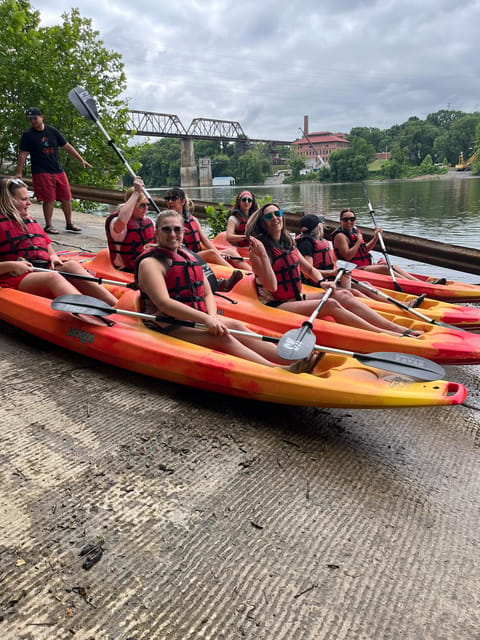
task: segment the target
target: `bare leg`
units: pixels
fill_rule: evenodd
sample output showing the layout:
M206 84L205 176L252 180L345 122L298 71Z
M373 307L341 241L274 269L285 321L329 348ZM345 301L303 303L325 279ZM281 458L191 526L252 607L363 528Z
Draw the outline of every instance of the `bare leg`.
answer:
M102 300L113 307L117 301L117 300L113 294L97 283L85 280L77 279L72 279L71 281L66 278L67 281L75 284L76 288L82 293ZM68 261L57 267L57 270L62 272L71 273L87 276L91 275L79 264L74 261Z
M405 328L389 320L366 305L349 292L349 291L337 289L333 297L340 302L342 306L371 324L378 327L383 330L398 333L403 333ZM414 331L412 335L421 335L422 331Z
M78 294L79 292L74 285L70 283L62 276L53 271L49 273L42 273L40 272L28 274L25 278L22 279L18 288L22 291L50 298L66 294Z
M390 272L387 264L377 264L373 265L369 265L363 268L363 270L381 274L390 275ZM392 265L392 268L395 274L405 279L423 282L423 280L417 278L412 274L404 270L396 265Z
M67 226L72 226L73 222L72 221L72 205L71 200L62 200L61 203Z
M50 202L43 202L42 205L45 221L45 226L51 226L53 217L54 202Z
M404 329L396 329L393 331L381 328L377 325L373 324L352 312L344 307L337 300L328 299L320 311L319 317L331 316L339 323L354 327L379 333L382 332L397 336L397 337L403 333ZM304 301L292 301L284 303L279 308L303 315L310 316L318 304L320 296L313 299L309 297Z
M231 267L231 265L216 251L212 249L206 249L199 252L198 253L205 261L224 266Z

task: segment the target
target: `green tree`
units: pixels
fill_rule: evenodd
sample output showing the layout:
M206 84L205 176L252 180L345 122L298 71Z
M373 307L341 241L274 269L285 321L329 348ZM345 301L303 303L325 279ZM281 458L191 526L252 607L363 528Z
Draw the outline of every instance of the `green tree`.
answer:
M140 167L139 171L147 187L174 186L180 184L181 146L180 140L175 138L163 138L152 144L145 144L135 148L135 158L138 162Z
M127 127L128 107L120 96L127 86L120 54L105 49L98 32L92 28L91 20L80 17L78 9L62 14L62 24L48 27L40 27L40 13L32 8L28 0L1 0L0 5L0 19L3 27L0 33L0 87L3 92L5 106L0 143L0 156L3 161L15 163L20 135L28 127L24 111L31 106L38 106L44 112L46 122L59 128L65 136L95 168L84 171L80 164L62 151L62 160L72 182L105 186L113 186L124 171L123 166L95 125L81 116L67 99L69 90L80 84L95 98L102 123L116 143L129 156Z
M304 160L296 156L294 156L288 161L288 165L291 171L291 181L298 181L300 178L300 171L305 168L305 164Z
M239 182L243 184L257 184L263 182L270 173L271 168L270 161L270 157L264 144L258 144L248 151L238 159L237 168L234 175Z

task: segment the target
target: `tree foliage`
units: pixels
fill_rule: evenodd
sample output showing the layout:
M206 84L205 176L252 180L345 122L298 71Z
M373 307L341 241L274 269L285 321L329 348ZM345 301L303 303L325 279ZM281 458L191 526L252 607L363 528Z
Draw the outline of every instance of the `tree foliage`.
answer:
M96 126L81 116L67 99L69 90L80 84L95 98L102 125L128 157L126 125L128 121L128 107L120 96L127 86L120 54L106 49L97 31L92 28L91 20L81 17L77 8L61 15L62 24L46 27L41 27L41 13L33 8L28 0L0 0L0 88L3 97L2 124L0 140L0 160L3 166L10 164L15 165L21 133L29 127L24 114L28 107L37 106L43 111L46 123L56 126L93 166L93 170L84 170L76 160L61 152L62 161L73 183L113 186L124 171L120 162Z

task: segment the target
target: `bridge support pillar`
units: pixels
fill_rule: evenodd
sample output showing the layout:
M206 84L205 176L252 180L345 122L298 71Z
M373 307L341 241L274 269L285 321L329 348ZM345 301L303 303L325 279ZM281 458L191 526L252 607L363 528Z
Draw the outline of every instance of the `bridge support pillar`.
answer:
M197 187L199 183L198 180L198 173L195 159L193 139L191 138L181 138L181 187Z
M199 158L199 182L200 186L212 186L212 177L211 158L207 157Z

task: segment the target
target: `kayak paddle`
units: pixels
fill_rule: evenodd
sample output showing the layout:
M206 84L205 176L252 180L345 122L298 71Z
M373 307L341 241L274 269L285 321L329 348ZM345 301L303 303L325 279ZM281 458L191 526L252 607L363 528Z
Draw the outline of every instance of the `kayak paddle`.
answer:
M303 322L300 328L287 331L281 338L277 347L277 351L281 358L288 360L295 360L303 358L309 355L315 346L316 338L313 332L313 323L321 309L332 294L332 289L328 287L317 306L307 320ZM337 262L337 266L341 264L333 282L335 285L349 268L356 266L350 263L342 263Z
M460 331L468 331L465 329L439 321L438 321L425 315L416 309L408 306L408 305L376 289L369 284L352 278L352 282L368 290L382 298L392 303L398 307L420 318L424 321L439 326Z
M382 231L378 235L382 253L383 253L386 263L396 291L403 292L402 287L398 283L388 254L386 248L383 238ZM373 208L369 199L367 187L365 183L363 183L363 187L364 191L367 201L370 215L371 215L374 227L378 227L375 217L375 212Z
M88 120L93 121L99 128L112 148L133 178L137 175L113 140L103 126L99 118L98 113L97 106L93 97L89 94L87 90L78 86L68 92L68 98L71 103L77 110L80 114ZM144 186L142 191L158 214L161 210L148 192Z
M309 353L314 349L321 352L338 354L352 357L364 365L409 376L418 380L431 381L445 379L445 370L441 366L434 362L419 356L396 352L379 352L363 354L318 345L314 344ZM116 314L197 328L206 329L206 326L200 323L185 321L115 308L94 297L82 295L67 294L55 298L51 303L51 308L55 310L101 317ZM281 339L253 332L236 330L229 330L232 334L248 336L272 343L279 343ZM302 355L298 359L306 357ZM293 360L298 358L288 358Z
M97 277L67 272L58 271L56 272L67 278L71 278L78 279L95 282L99 284L105 284L121 286L132 289L138 289L137 285L133 282L129 283L127 282L117 281L106 279L102 277ZM41 272L52 273L52 270L38 267L34 267L33 271L37 272Z

